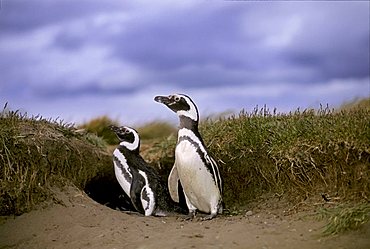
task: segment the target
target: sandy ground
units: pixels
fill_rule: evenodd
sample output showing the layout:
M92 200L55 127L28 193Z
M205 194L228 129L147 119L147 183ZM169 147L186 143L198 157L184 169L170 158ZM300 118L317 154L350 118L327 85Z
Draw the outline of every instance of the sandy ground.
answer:
M323 222L318 221L307 211L292 214L288 214L281 208L269 208L252 210L252 214L233 216L221 216L209 221L202 221L198 219L186 221L181 217L144 217L134 213L126 213L110 209L91 200L85 193L73 188L56 194L60 204L53 204L17 217L0 217L0 248L67 248L71 249L78 248L111 248L205 248L298 248L302 249L315 248L352 248L361 249L370 248L370 224L366 225L363 229L338 236L326 237L321 237Z

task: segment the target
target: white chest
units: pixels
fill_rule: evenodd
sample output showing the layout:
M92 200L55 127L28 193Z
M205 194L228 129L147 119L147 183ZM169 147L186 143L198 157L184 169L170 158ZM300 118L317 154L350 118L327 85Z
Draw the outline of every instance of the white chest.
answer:
M192 204L200 210L206 212L210 212L211 207L216 203L220 195L216 185L211 174L208 170L197 151L197 147L190 141L184 140L179 143L176 148L175 155L175 163L178 171L179 177L185 193L188 198Z
M114 164L115 175L117 180L122 188L126 194L130 197L130 191L132 180L132 176L131 171L126 159L121 152L117 149L113 152L115 159L113 160Z

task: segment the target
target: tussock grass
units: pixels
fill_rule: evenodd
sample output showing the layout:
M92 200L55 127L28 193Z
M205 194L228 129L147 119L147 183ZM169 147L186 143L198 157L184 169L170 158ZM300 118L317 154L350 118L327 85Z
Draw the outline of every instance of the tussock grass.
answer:
M102 167L111 167L111 156L105 152L105 143L98 138L88 135L79 133L70 125L57 120L47 120L40 117L29 117L16 111L5 111L5 107L4 110L0 115L0 215L20 214L28 211L39 203L52 197L50 187L54 185L62 186L67 182L72 183L83 189L86 183L99 172ZM103 147L96 146L98 144Z
M311 196L318 196L322 193L327 193L331 196L335 196L343 200L370 200L370 111L366 109L358 109L351 111L335 112L327 108L322 108L318 111L310 110L298 111L288 114L280 114L265 108L256 108L250 113L243 111L236 115L230 117L203 121L200 126L200 131L210 151L219 164L224 180L224 198L226 205L230 208L243 206L265 193L273 193L287 197L297 203ZM159 165L162 175L167 176L174 162L174 150L176 143L176 137L172 136L158 142L148 150L144 152L144 156L155 165Z
M250 112L242 111L237 115L208 119L201 122L200 131L212 155L218 162L224 181L224 199L227 209L238 210L264 195L274 194L290 199L292 206L309 197L327 195L342 203L369 203L370 191L370 108L353 108L349 110L335 111L324 107L319 110L300 110L287 114L281 114L265 108L256 108ZM106 117L95 119L83 128L93 133L86 133L58 120L46 120L41 117L28 117L17 112L3 111L0 116L0 215L19 214L28 211L42 201L51 197L49 186L71 182L80 188L104 198L101 203L109 202L119 194L119 186L115 180L110 153L106 153L106 143L94 134L98 134L106 138L110 136L115 137L114 133L110 131L98 132L115 122ZM143 144L141 153L150 164L157 168L163 177L167 178L174 162L174 152L177 138L173 126L160 122L155 122L138 128ZM322 211L328 213L330 231L342 231L344 227L352 228L367 221L369 216L365 214L368 209L368 205L354 210L343 209ZM108 143L117 144L117 140L108 140ZM108 192L114 196L108 198Z
M321 209L319 212L322 219L327 219L328 221L323 231L323 235L333 235L345 232L346 231L359 229L363 224L367 223L370 219L370 203L363 203L356 205L341 205L334 208L329 208Z
M103 138L105 142L109 144L110 145L118 144L118 140L115 134L109 129L109 125L118 125L118 121L113 120L106 116L102 116L93 119L79 126L79 128L83 129L88 133L95 135L95 137ZM91 138L94 139L94 136Z
M147 140L160 139L164 139L170 136L176 135L177 131L177 129L172 125L166 122L162 121L154 121L138 127L137 130L140 135L140 139L146 143L151 142Z
M359 109L365 109L370 110L370 98L356 98L351 101L346 102L341 105L340 108L337 109L340 111L344 111L342 110L349 111Z

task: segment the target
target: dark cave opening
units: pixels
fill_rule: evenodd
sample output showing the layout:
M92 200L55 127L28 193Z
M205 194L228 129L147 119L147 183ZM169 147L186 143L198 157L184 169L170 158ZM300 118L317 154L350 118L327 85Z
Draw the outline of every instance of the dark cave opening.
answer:
M133 211L135 210L131 203L130 199L125 193L117 181L115 176L113 170L112 171L99 174L90 180L86 185L84 189L85 193L91 198L95 201L112 209L122 211Z
M137 212L132 203L130 198L126 194L118 182L114 172L113 167L106 167L101 171L94 177L85 185L84 191L89 197L95 201L100 204L108 207L114 210L121 211L126 211ZM169 200L179 207L180 213L184 214L188 213L186 202L181 183L179 183L178 188L178 192L180 201L178 205L171 200ZM159 175L163 179L167 179L168 176ZM167 184L165 180L163 180L163 184ZM168 192L168 198L171 198Z

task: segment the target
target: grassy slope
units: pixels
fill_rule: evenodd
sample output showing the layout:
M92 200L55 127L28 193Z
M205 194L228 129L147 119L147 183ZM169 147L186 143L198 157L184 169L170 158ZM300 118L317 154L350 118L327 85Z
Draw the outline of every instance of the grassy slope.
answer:
M369 164L370 154L369 141L369 112L359 112L334 114L324 110L317 115L312 112L296 113L288 116L284 115L269 116L262 113L250 115L241 112L238 118L232 118L221 122L217 125L207 124L202 128L206 137L212 137L212 150L216 157L224 162L222 169L225 176L232 174L225 181L225 192L235 195L240 187L233 182L244 183L244 191L231 199L226 201L232 203L233 198L243 203L267 190L280 194L285 194L302 200L310 194L328 193L346 198L355 198L370 197L369 181L370 177ZM217 134L216 138L210 134Z
M336 113L328 110L296 112L288 115L277 114L273 115L263 108L252 113L242 112L236 116L215 121L206 121L201 124L200 129L205 141L211 152L218 162L224 179L224 199L228 207L238 207L245 204L264 193L271 192L289 197L298 202L310 196L322 193L338 197L344 200L368 200L370 196L370 110L360 110ZM143 153L146 159L159 167L163 175L167 175L174 163L173 153L176 142L176 136L171 136L156 143Z
M238 209L265 194L275 194L291 201L291 207L308 198L320 199L322 194L329 198L329 202L334 208L320 208L319 212L328 222L324 230L325 235L335 234L358 228L370 220L370 116L369 99L365 108L354 106L341 111L335 111L324 109L317 112L313 111L296 112L288 115L271 114L267 109L257 109L252 113L241 112L239 115L214 121L210 120L201 123L200 129L204 139L210 151L219 164L224 180L224 198L226 205L229 209ZM176 144L176 137L172 135L162 139L143 152L146 159L159 168L165 178L168 174L174 162L174 156L173 152ZM321 199L322 206L325 201Z
M52 197L50 190L51 186L64 184L66 182L71 182L81 188L104 167L111 167L111 156L102 147L96 146L103 141L89 134L83 135L76 132L73 128L66 125L38 118L28 118L15 112L8 113L2 113L0 119L0 215L19 214L28 211L41 202Z
M267 109L257 109L251 113L242 112L232 117L203 121L200 126L200 130L211 153L218 162L224 179L224 199L228 208L238 208L266 193L273 193L287 197L296 203L311 196L316 196L324 193L330 197L336 197L343 202L350 201L357 203L365 202L364 210L368 210L370 193L370 108L351 108L351 111L335 112L327 110L296 112L288 115L272 114ZM112 171L111 155L106 153L101 140L95 136L87 134L79 134L73 127L42 119L30 118L12 112L0 115L0 214L20 214L29 210L40 202L51 197L49 187L60 183L71 182L83 189L92 178ZM176 136L173 129L166 124L166 135L158 122L138 129L143 138L142 155L166 177L173 165ZM158 138L153 137L153 131L162 131ZM365 215L362 223L369 219L369 215ZM102 126L107 126L105 118Z

